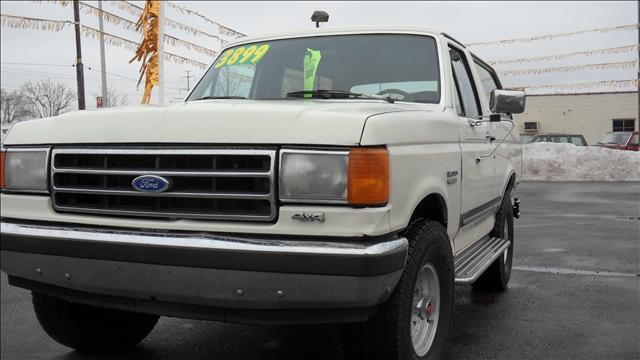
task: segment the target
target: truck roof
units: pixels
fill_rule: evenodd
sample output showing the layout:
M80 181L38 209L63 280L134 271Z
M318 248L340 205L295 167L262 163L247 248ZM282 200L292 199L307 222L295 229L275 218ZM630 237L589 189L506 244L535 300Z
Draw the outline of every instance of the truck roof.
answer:
M442 34L442 32L424 27L408 26L355 26L353 27L337 27L315 28L311 29L254 36L245 37L229 43L224 47L232 46L243 43L268 40L297 37L303 37L329 35L346 34L377 33L402 33L421 34L435 36Z

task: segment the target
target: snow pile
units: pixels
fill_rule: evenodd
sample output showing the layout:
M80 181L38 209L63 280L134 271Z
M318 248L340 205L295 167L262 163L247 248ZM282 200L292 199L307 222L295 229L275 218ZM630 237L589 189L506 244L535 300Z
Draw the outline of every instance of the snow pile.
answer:
M544 181L640 181L640 152L616 150L592 146L576 146L572 144L544 143L529 143L523 146L523 180Z

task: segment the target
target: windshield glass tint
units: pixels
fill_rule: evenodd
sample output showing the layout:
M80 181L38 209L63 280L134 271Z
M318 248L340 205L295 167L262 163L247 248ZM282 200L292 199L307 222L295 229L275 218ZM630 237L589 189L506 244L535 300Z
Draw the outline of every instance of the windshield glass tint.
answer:
M246 44L228 49L222 53L195 88L187 101L208 97L240 96L252 99L270 99L285 98L287 93L304 90L339 90L372 95L381 94L401 101L427 103L438 103L440 98L439 67L435 40L428 36L388 34L367 34L363 35L342 35L285 39Z

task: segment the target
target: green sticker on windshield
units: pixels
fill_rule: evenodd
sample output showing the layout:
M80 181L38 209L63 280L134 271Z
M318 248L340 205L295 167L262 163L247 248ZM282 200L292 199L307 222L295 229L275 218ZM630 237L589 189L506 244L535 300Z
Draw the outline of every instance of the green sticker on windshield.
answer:
M270 44L265 44L261 45L257 44L255 45L251 45L247 47L242 46L232 49L226 50L220 57L213 67L217 68L239 64L258 64L270 49Z
M307 52L304 58L304 90L313 90L317 68L321 59L321 53L320 51L307 48ZM305 94L304 97L309 98L311 97L311 94Z

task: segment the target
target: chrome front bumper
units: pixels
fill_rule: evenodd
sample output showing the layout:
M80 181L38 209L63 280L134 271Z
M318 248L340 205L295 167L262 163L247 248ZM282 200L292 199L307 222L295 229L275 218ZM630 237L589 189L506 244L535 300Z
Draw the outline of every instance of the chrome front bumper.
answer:
M27 224L4 219L0 226L1 268L7 273L12 284L76 301L108 307L124 308L167 315L264 323L264 310L323 311L372 308L386 300L399 279L405 264L408 245L407 239L398 236L370 239L283 239L259 238L193 233L127 231L108 228L69 227L56 224ZM296 319L288 321L286 316L279 316L280 323L321 322ZM253 315L244 315L243 311L262 313L261 320L255 320ZM184 310L199 307L199 311Z

